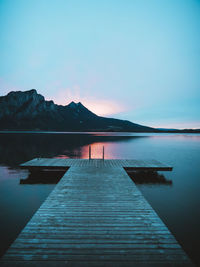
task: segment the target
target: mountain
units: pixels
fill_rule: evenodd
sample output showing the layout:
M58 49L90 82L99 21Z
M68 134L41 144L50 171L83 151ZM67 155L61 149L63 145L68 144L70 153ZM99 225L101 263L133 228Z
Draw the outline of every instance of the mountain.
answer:
M77 103L72 102L68 105L64 106L55 104L53 101L48 101L34 89L27 91L13 91L4 96L0 96L0 130L34 130L57 131L118 131L141 132L159 132L159 130L133 123L129 121L102 117L96 115L79 102Z
M200 129L175 129L161 128L157 128L157 130L161 131L159 132L170 133L200 133Z

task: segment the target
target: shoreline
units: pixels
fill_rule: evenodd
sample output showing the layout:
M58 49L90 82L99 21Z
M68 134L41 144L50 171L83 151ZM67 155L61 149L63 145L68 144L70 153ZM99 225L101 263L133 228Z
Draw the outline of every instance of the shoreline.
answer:
M127 135L134 134L154 134L158 135L169 134L200 134L200 131L186 131L182 130L174 131L169 131L151 132L135 132L117 131L113 132L109 131L47 131L43 130L39 131L33 130L0 130L0 134L10 133L19 134L17 133L38 134L101 134L112 135L129 134Z

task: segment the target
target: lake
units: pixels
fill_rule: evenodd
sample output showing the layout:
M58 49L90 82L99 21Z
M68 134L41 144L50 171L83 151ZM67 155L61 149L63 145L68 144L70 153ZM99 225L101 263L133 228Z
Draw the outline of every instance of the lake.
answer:
M122 159L155 159L174 167L172 172L160 172L157 178L152 175L145 177L137 176L132 178L137 184L142 193L170 230L186 252L196 264L200 263L199 257L200 251L199 238L200 240L200 196L200 134L184 134L124 133L61 133L45 132L35 133L31 132L27 133L22 132L4 133L0 132L0 215L0 255L2 255L24 227L52 190L59 179L62 175L58 173L56 177L46 180L36 176L35 180L30 177L28 171L19 169L19 164L37 157L62 158L88 158L88 146L91 145L92 155L93 158L102 158L102 148L104 145L105 151L105 158Z

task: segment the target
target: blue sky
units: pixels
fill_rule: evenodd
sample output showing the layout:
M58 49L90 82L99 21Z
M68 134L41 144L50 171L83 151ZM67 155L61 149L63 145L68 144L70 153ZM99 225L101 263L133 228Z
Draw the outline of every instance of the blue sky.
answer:
M34 88L48 99L53 99L56 104L68 104L71 100L80 101L93 111L100 115L130 120L137 123L157 127L200 128L200 14L200 0L109 0L103 1L73 0L0 0L0 95L6 94L12 90L28 90Z

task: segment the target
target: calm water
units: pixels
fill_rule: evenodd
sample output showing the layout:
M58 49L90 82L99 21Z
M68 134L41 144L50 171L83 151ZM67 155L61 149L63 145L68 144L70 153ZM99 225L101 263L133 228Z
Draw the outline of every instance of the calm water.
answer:
M92 156L98 158L102 157L102 147L104 144L105 150L105 158L119 158L156 159L173 166L174 168L172 172L158 173L164 175L159 183L153 178L150 182L144 181L138 185L143 194L159 215L194 262L199 263L200 243L200 196L200 135L188 134L155 134L105 133L84 133L78 134L68 133L11 133L0 133L0 233L0 254L1 256L13 241L55 186L50 180L48 184L40 184L41 181L37 180L34 184L28 184L29 179L24 183L20 183L20 179L25 179L29 176L28 172L18 168L18 164L37 157L55 157L88 158L88 145L92 146Z

